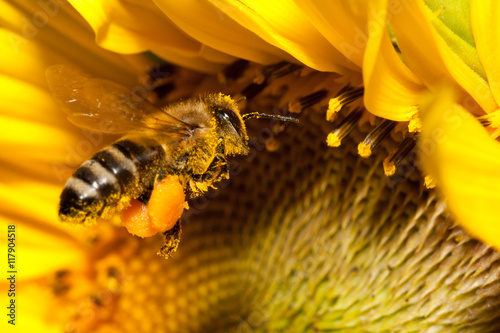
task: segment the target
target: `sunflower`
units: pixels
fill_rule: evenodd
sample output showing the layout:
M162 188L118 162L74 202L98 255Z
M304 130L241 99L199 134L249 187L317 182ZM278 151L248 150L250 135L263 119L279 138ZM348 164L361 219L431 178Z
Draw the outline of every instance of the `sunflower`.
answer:
M73 332L223 331L486 332L498 331L500 317L498 251L500 244L497 207L500 202L500 164L497 54L499 6L493 1L353 1L345 2L294 0L250 1L68 1L2 1L0 19L2 118L1 195L2 244L13 249L5 270L14 279L2 282L5 306L16 305L1 322L8 331ZM301 124L279 125L261 120L248 121L251 154L232 159L230 180L190 202L190 209L184 212L182 243L173 258L166 260L156 254L163 240L156 237L142 239L131 235L115 221L97 223L95 227L70 226L57 221L58 198L64 183L79 164L118 138L80 129L68 122L51 97L44 73L51 64L74 64L90 74L119 82L161 104L211 91L248 97L241 109L296 114Z

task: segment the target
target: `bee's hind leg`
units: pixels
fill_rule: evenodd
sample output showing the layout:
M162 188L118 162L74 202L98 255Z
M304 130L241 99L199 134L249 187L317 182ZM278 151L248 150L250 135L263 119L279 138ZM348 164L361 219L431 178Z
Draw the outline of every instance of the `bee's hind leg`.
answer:
M181 224L181 219L179 219L173 228L172 228L162 233L165 239L165 243L160 249L157 254L166 258L166 259L170 258L177 249L179 245L182 231Z

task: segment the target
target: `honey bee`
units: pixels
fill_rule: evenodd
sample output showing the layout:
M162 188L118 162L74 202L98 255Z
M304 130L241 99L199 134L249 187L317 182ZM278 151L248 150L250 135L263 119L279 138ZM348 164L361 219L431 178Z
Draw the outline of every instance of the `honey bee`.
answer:
M244 121L251 117L276 119L297 122L296 118L256 113L241 115L236 102L230 97L221 93L207 95L182 101L160 108L133 94L126 87L108 80L92 77L78 69L67 65L56 65L48 68L45 74L54 97L72 123L82 128L100 132L124 135L121 139L98 152L78 168L67 182L60 197L59 216L61 221L82 224L93 224L98 218L108 219L128 205L131 199L146 201L155 185L167 176L177 176L184 189L192 197L203 194L206 190L220 180L230 178L226 156L249 154L248 137Z

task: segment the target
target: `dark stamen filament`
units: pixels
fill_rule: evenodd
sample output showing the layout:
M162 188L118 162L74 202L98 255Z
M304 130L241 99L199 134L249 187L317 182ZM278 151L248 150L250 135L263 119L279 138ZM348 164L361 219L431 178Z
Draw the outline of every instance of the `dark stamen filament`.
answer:
M322 100L327 96L328 92L327 90L323 89L303 97L299 99L295 102L289 103L288 108L289 112L294 113L298 113L302 112L306 109L316 104Z
M225 68L222 72L222 77L218 77L224 82L228 80L236 80L243 76L244 71L249 67L249 61L245 60L238 60Z
M249 100L259 94L262 90L266 88L269 83L273 80L289 74L303 67L300 66L283 61L276 64L267 66L262 69L261 75L256 78L253 83L252 83L242 90L242 94L248 98Z
M374 129L366 136L363 142L358 145L358 151L359 155L366 158L371 155L373 150L394 128L397 124L397 122L385 119Z
M291 73L301 68L302 68L302 66L294 64L289 63L285 61L282 61L276 64L267 66L262 69L262 74L266 79L271 78L275 79L276 78L282 77Z
M416 136L411 136L404 139L399 145L398 149L394 153L390 155L385 159L383 163L384 171L387 176L391 176L394 175L397 168L401 163L406 156L411 152L416 145Z
M348 85L341 89L337 95L337 97L331 99L329 103L329 107L327 113L327 120L332 121L334 120L334 115L341 110L343 106L347 105L362 97L364 93L364 87L357 88L353 88Z
M327 140L327 144L332 147L336 147L340 146L341 142L353 129L361 117L364 111L359 108L356 108L343 119L337 128L328 135Z

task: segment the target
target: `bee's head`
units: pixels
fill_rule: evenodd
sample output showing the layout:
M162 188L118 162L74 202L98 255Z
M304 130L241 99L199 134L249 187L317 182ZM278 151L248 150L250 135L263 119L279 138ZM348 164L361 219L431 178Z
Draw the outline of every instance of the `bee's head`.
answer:
M245 120L253 117L258 118L268 118L286 121L298 122L298 119L291 117L280 116L276 115L264 114L256 112L241 115L235 101L228 96L219 94L216 101L212 106L212 111L214 115L217 126L219 137L224 140L225 154L230 155L240 155L248 154L249 150L248 143L248 137L246 127L244 122Z
M233 100L231 100L226 103L214 105L213 110L214 120L216 124L216 129L219 140L223 140L224 154L229 155L243 155L248 153L248 137L246 127L237 107Z

